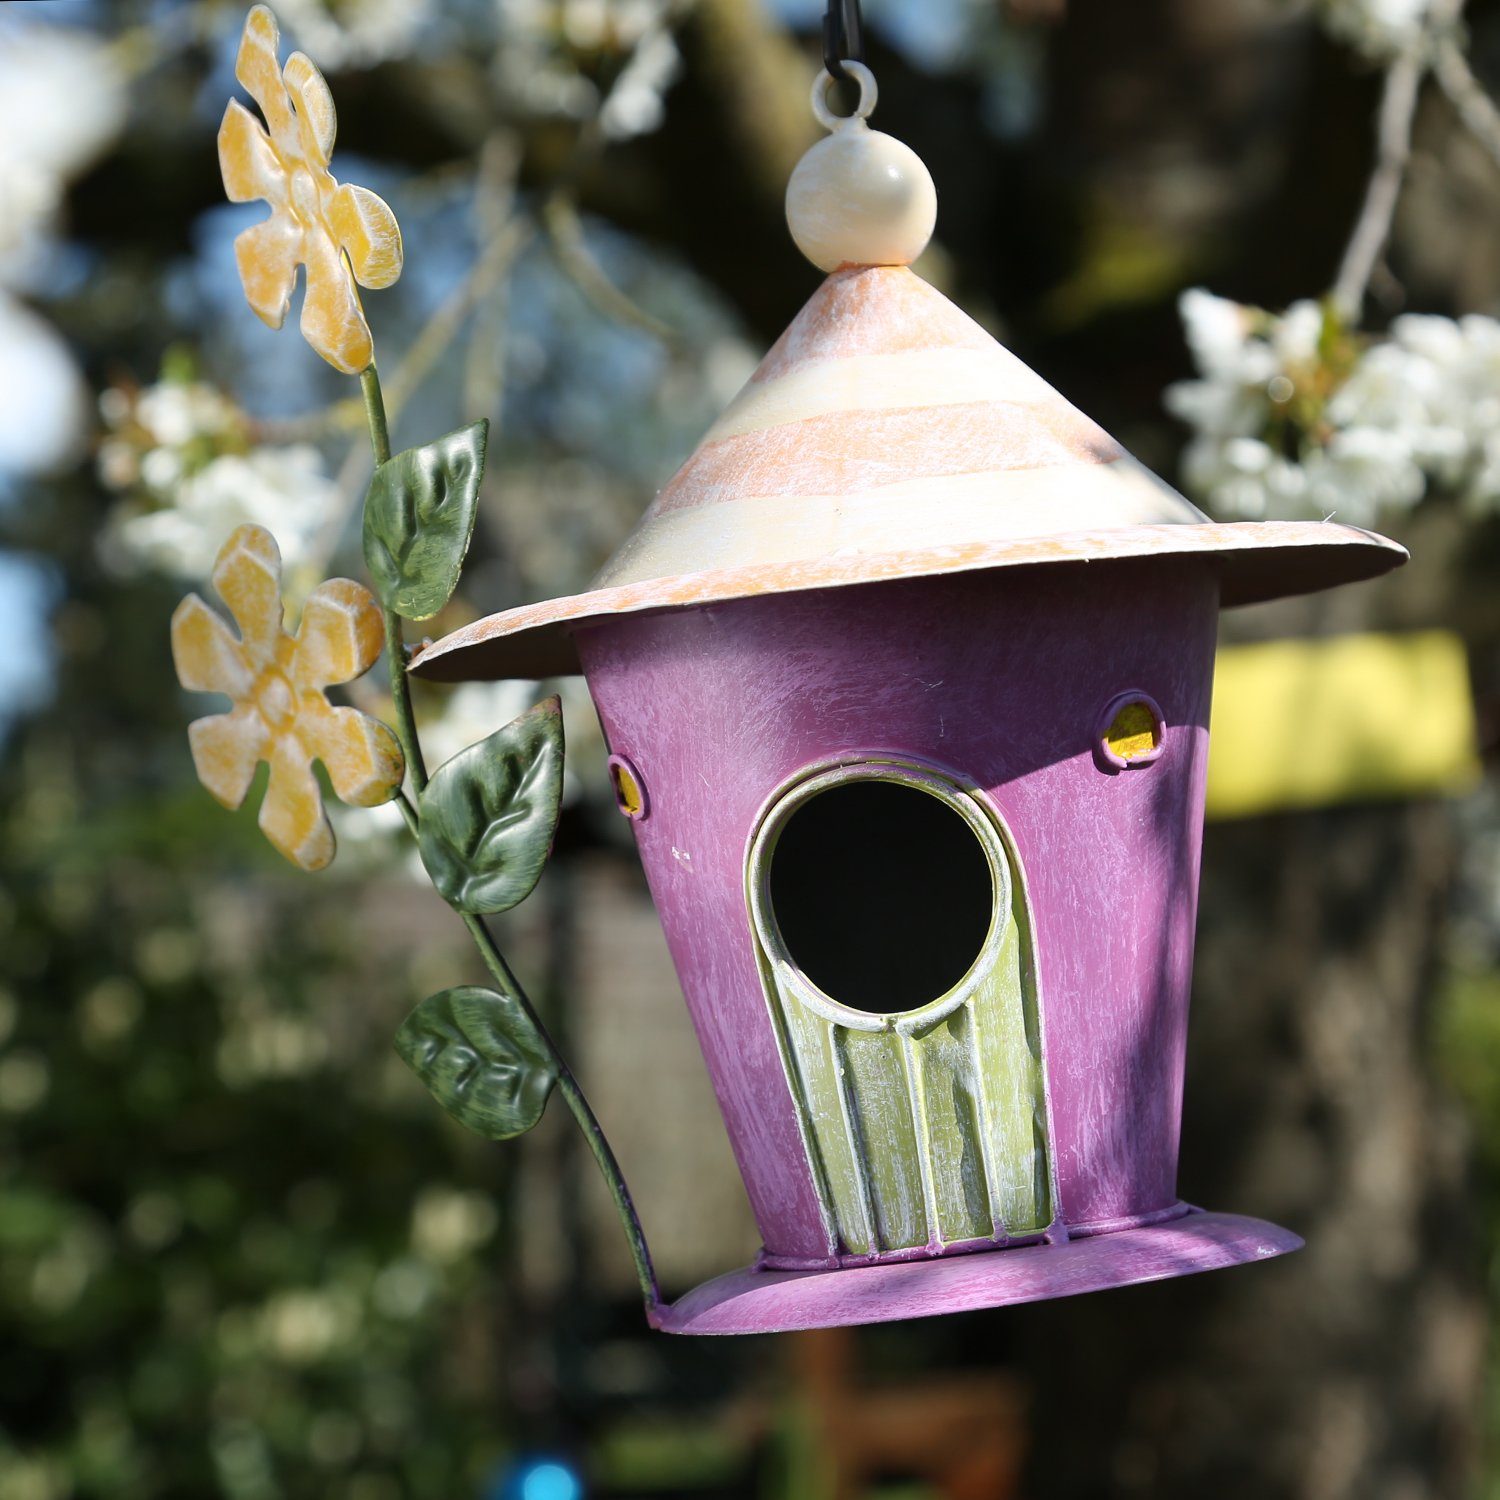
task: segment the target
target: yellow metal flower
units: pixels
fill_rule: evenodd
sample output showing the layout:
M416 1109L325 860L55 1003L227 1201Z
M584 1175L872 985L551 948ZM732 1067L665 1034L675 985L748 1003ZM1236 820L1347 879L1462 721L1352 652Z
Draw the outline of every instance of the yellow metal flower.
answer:
M231 699L231 711L196 720L188 731L199 780L219 802L232 809L242 805L259 761L270 763L270 780L259 814L259 825L276 848L291 861L312 871L332 861L335 845L311 762L320 759L338 796L347 803L372 807L394 798L403 780L404 760L396 737L384 724L351 708L330 706L323 689L355 680L371 667L381 651L383 624L376 600L362 585L342 578L324 582L309 596L296 637L284 630L280 553L270 533L256 525L242 525L232 533L216 560L212 582L240 628L239 637L194 593L174 611L170 633L178 678L188 690L223 693Z
M270 218L238 235L234 248L249 306L273 329L284 324L299 265L306 266L306 288L301 319L303 336L322 357L344 373L358 374L372 363L373 343L354 283L380 289L397 281L403 266L402 236L392 211L380 197L364 188L336 182L328 170L337 129L334 102L325 80L307 55L295 51L280 69L278 24L268 7L256 4L247 16L236 65L236 77L259 105L270 133L236 100L228 105L217 140L225 191L232 202L266 201L273 208Z

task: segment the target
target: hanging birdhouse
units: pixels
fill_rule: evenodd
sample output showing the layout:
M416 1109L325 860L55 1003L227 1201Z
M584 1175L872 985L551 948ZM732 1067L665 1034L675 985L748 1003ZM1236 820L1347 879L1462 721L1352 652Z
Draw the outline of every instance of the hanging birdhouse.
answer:
M799 166L788 196L792 234L828 277L587 593L492 615L424 650L415 670L439 681L585 672L609 743L615 793L635 837L765 1246L756 1262L657 1312L661 1327L685 1333L747 1332L884 1320L1063 1295L1278 1256L1301 1243L1284 1228L1180 1202L1176 1174L1217 610L1370 577L1402 562L1401 547L1335 523L1213 523L909 268L932 231L936 200L923 164L904 146L867 128L874 80L854 64L864 94L854 118L830 115L822 76L813 103L830 134Z

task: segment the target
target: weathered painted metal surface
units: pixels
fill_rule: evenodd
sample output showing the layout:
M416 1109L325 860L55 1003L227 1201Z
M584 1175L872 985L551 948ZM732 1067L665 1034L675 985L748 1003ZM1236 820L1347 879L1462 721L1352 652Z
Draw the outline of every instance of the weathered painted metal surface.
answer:
M1371 533L1325 522L1215 523L1126 453L1118 443L944 297L904 266L847 267L829 276L586 593L493 616L454 634L420 656L417 669L434 678L541 675L577 669L564 626L660 608L704 605L747 596L1042 563L1083 562L1173 553L1212 556L1220 566L1224 604L1247 603L1381 574L1404 560L1405 550Z
M823 1201L846 1265L918 1249L928 1253L1035 1238L1050 1227L1053 1215L1031 919L1015 859L994 809L959 783L909 762L858 762L801 779L776 799L754 835L747 874L749 905L765 991ZM988 931L974 964L953 989L917 1008L893 1014L871 1014L856 991L828 996L798 969L779 932L771 887L771 857L781 830L801 805L829 790L871 780L893 783L937 798L967 824L984 852L990 873L992 908ZM912 881L931 880L941 873L920 868L920 850L913 850Z
M816 1272L738 1271L706 1283L671 1305L658 1308L652 1322L664 1332L697 1335L769 1333L902 1320L1073 1295L1191 1274L1275 1257L1301 1248L1302 1240L1287 1230L1249 1217L1193 1211L1169 1224L1055 1245L1021 1247L997 1253Z
M632 826L768 1253L801 1264L837 1264L839 1251L767 1010L743 882L747 850L766 804L790 778L833 762L887 756L942 767L980 791L1009 829L1031 898L1059 1217L1077 1235L1180 1213L1175 1178L1216 608L1216 579L1200 565L1167 558L1124 567L1011 572L739 601L709 609L644 616L585 631L579 643L611 749L630 759L650 800L651 815ZM1123 691L1148 693L1165 716L1162 752L1152 764L1121 771L1099 765L1095 750L1099 714Z

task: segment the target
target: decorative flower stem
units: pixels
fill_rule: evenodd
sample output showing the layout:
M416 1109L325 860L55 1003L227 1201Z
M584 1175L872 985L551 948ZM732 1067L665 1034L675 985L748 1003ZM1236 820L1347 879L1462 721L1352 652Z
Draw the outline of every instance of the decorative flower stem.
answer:
M623 1174L601 1126L580 1085L480 916L460 911L462 919L501 993L510 998L528 1019L556 1074L557 1086L576 1121L608 1187L628 1241L640 1288L648 1313L660 1303L660 1293L644 1232ZM389 607L384 609L388 664L398 734L418 799L428 783L411 704L401 620ZM391 448L383 396L376 367L372 363L360 376L376 467L391 460ZM398 799L402 814L414 839L420 834L421 818L418 808L403 792Z
M194 724L189 731L200 779L226 806L240 805L261 759L273 768L260 824L278 849L305 869L322 869L336 850L311 762L321 759L339 796L360 806L396 800L436 889L462 917L498 988L458 987L424 999L397 1032L396 1049L450 1115L489 1140L509 1140L536 1126L553 1087L559 1087L608 1185L628 1239L647 1310L653 1321L659 1295L646 1241L618 1163L582 1091L484 924L483 915L508 911L533 890L549 855L560 810L564 745L558 699L541 704L427 774L411 702L403 621L435 617L453 595L472 533L484 467L489 422L481 421L393 459L386 408L358 287L389 287L404 264L399 225L388 206L367 189L336 183L328 170L336 132L333 100L321 73L301 52L281 66L275 16L259 3L247 15L235 75L261 107L265 127L237 102L229 104L219 136L220 169L231 201L265 200L273 215L239 236L235 250L248 302L270 327L283 326L299 265L307 268L301 331L333 367L359 376L376 469L364 506L363 551L377 594L349 580L332 580L311 595L297 638L281 626L280 555L269 532L243 526L229 539L215 569L214 584L242 628L239 637L193 595L173 619L173 653L184 687L228 694L235 709ZM415 381L429 368L462 320L462 310L517 254L528 232L519 228L491 248L409 365ZM354 680L378 659L383 632L396 729L326 702L321 689Z
M388 425L383 393L376 366L372 362L360 375L361 387L376 465L386 463L391 457Z
M661 1298L649 1249L633 1200L617 1160L601 1126L576 1079L480 917L465 914L464 921L496 983L521 1005L550 1055L557 1074L557 1086L574 1117L608 1187L630 1247L637 1278L648 1313L657 1306Z
M388 606L383 606L383 615L390 680L397 730L414 790L419 797L428 782L415 722L406 667L406 654L401 618ZM388 426L382 389L376 367L372 362L362 373L360 380L376 467L389 461L391 454Z

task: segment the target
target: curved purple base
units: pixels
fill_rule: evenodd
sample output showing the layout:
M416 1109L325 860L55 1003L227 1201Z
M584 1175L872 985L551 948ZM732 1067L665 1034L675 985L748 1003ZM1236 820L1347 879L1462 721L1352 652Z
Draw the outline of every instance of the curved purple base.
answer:
M753 1334L893 1321L1042 1300L1169 1278L1274 1257L1301 1248L1303 1241L1290 1231L1252 1217L1197 1211L1168 1223L1065 1242L849 1269L797 1272L746 1269L714 1279L652 1314L652 1325L668 1333L695 1335Z

